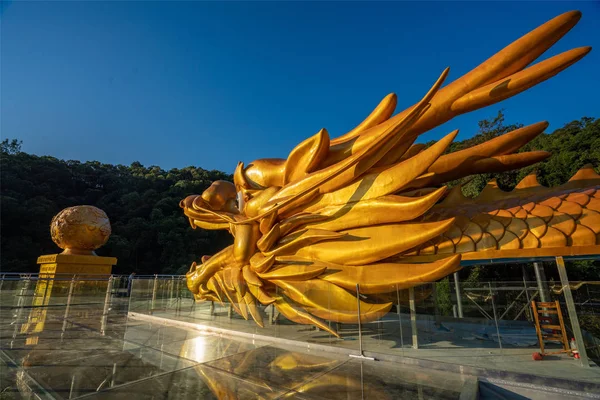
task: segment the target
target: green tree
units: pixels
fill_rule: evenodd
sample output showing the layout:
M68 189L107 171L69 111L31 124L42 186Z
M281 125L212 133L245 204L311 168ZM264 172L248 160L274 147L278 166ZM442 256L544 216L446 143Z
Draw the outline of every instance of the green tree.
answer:
M13 139L9 141L9 139L4 139L0 144L0 152L8 154L16 154L20 152L21 152L22 144L22 140Z
M49 223L52 217L62 209L70 206L86 204L94 205L104 210L111 220L112 234L107 244L96 252L101 255L118 257L115 273L127 273L134 271L140 274L169 273L181 273L202 256L215 253L233 241L227 232L192 230L179 205L180 200L193 193L202 193L214 180L223 179L232 180L231 176L219 171L209 171L196 167L165 171L156 166L145 167L137 161L130 166L104 164L97 162L64 161L51 157L40 157L21 152L19 141L3 140L0 170L2 184L0 194L1 214L1 267L3 271L37 271L36 258L42 254L55 253L59 250L50 238Z

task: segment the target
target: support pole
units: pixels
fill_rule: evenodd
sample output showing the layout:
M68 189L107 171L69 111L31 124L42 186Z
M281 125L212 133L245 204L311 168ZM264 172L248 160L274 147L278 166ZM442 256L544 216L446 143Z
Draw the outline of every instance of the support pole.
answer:
M357 282L356 287L357 309L358 330L359 332L359 356L351 354L349 355L352 357L364 359L375 360L374 358L364 356L363 352L362 343L362 332L361 319L360 302L360 298L359 285Z
M418 332L417 328L416 307L415 300L414 287L412 287L408 289L409 291L409 303L411 323L412 335L412 346L414 349L418 349Z
M455 290L457 305L458 316L459 318L463 318L463 312L461 295L460 288L460 283L458 275L458 271L453 274L455 285Z
M362 332L361 319L360 302L359 285L357 282L356 287L357 308L358 332L359 330L359 350L360 356L365 356L363 355L362 342Z
M538 289L540 294L540 302L549 302L549 294L547 288L547 282L543 265L537 262L533 263Z
M526 312L527 319L530 321L533 319L530 313L530 309L529 305L531 304L531 300L528 291L528 279L527 272L524 265L521 266L523 279L524 287L526 298L527 303Z
M577 349L579 352L581 365L585 367L590 367L586 349L577 314L574 301L571 290L563 258L562 256L556 257L556 262L561 282L562 290L565 300L572 330L575 338Z
M496 311L495 302L494 296L495 298L495 291L492 291L492 288L491 283L488 282L489 289L490 291L490 295L492 303L494 320L495 323L498 340L501 353L502 353L502 339L499 330L499 324L497 315Z

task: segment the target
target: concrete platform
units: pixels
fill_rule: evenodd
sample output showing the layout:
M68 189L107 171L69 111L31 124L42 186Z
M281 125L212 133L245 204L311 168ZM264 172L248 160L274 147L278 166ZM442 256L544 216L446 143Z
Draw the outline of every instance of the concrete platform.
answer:
M30 322L23 312L18 319L13 308L0 308L0 399L10 399L147 399L314 399L477 399L476 381L468 375L426 370L384 362L370 363L340 355L265 344L239 337L232 338L154 321L134 320L128 316L127 304L114 300L106 320L102 322L102 309L94 305L73 307L65 318L65 309L52 308L45 313L44 327L36 332L20 329Z
M359 355L356 326L343 326L341 340L321 331L281 321L261 329L254 322L235 317L228 318L226 309L216 309L216 315L211 315L209 308L186 301L164 302L164 309L149 312L147 303L114 296L107 307L94 296L80 296L67 307L57 303L47 307L14 306L4 291L0 305L0 399L36 398L46 399L104 398L109 399L287 399L521 399L526 398L546 400L600 398L600 385L589 379L544 378L538 375L505 371L450 362L416 357L422 351L409 348L394 335L394 324L390 319L365 327L365 355L376 357L378 361L351 358L349 354ZM451 337L439 348L425 347L435 345L438 335L429 329L431 325L426 319L419 322L420 346L438 357L460 357L458 346L454 356L444 348L459 343ZM482 346L479 351L495 351ZM474 359L484 359L484 353Z
M582 367L580 361L565 355L548 356L542 361L533 361L532 353L540 350L536 344L524 347L519 347L505 343L500 346L496 337L480 338L472 337L473 327L463 323L443 323L443 328L436 326L432 318L423 315L418 322L418 349L413 349L409 316L393 314L376 323L363 326L363 345L364 355L378 359L456 373L463 372L496 382L516 382L526 387L532 385L539 388L551 388L562 390L592 393L600 398L600 369L594 363L587 367ZM247 321L235 315L229 318L226 309L216 306L211 316L209 303L191 304L184 303L152 312L152 318L162 318L165 324L174 324L225 336L242 337L262 342L269 342L316 351L325 351L338 354L359 354L357 326L340 325L341 339L310 327L293 324L283 320L274 326L265 322L265 328L260 328L252 321ZM147 319L150 315L141 302L137 307L132 304L133 318ZM490 322L480 323L483 327ZM263 317L268 320L266 313Z

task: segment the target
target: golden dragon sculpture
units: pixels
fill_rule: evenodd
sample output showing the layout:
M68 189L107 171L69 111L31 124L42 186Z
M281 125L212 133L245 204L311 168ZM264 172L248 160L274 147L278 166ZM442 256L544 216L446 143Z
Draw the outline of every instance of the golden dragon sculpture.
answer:
M360 316L362 323L378 319L392 307L385 294L439 279L459 269L461 260L522 256L597 254L600 225L600 178L590 166L581 170L565 185L550 189L540 186L533 175L526 178L510 193L502 192L493 182L474 200L463 197L459 186L449 191L445 183L473 174L508 171L533 164L551 155L543 151L517 152L547 127L545 121L526 126L471 148L444 154L458 131L452 132L429 147L414 143L419 135L461 114L499 102L548 79L581 59L591 50L590 46L573 49L527 67L579 22L581 14L575 11L562 14L523 36L462 77L442 87L450 71L446 69L419 102L394 116L397 95L388 94L368 117L354 129L332 140L325 128L296 146L286 159L260 159L245 166L239 162L232 182L216 181L201 195L189 196L180 203L193 228L230 230L235 242L212 257L204 256L200 265L193 264L187 276L187 286L197 300L229 301L237 312L263 326L258 304L273 305L284 317L301 324L312 324L337 336L324 320L346 323L358 322L356 284L360 291Z

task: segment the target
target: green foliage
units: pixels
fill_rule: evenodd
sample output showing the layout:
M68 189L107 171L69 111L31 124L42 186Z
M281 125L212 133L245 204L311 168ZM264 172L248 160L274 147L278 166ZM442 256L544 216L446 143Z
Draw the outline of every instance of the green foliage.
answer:
M226 232L193 230L179 205L180 200L191 194L201 193L215 180L224 179L231 180L231 176L218 171L207 171L201 168L190 167L165 171L155 166L145 167L137 161L130 166L102 164L98 162L63 161L52 157L40 157L20 152L20 142L4 140L2 144L1 165L1 264L2 271L37 271L36 259L39 255L55 253L60 251L50 238L49 224L53 216L66 207L77 205L94 205L104 210L111 220L112 234L107 244L96 252L100 255L118 257L118 264L114 269L115 273L128 273L135 270L138 274L171 273L185 273L193 261L197 261L201 256L214 254L231 242L231 236Z
M440 281L435 283L436 287L436 300L437 306L441 316L453 316L453 302L451 296L451 290L448 276Z
M579 261L569 261L567 264L568 270L568 274L571 281L600 281L600 262L591 260L581 260Z
M538 180L541 184L550 187L564 184L581 168L587 164L591 164L597 168L600 164L600 119L584 117L580 120L572 122L550 134L544 132L522 148L519 152L542 150L550 152L552 156L544 161L518 170L499 173L477 175L450 182L450 187L461 183L464 196L473 197L479 194L490 180L496 179L500 188L506 190L511 190L526 176L533 172L537 174ZM505 117L501 109L495 118L479 122L479 132L473 138L452 144L449 151L454 151L473 146L524 126L520 124L514 124L504 125Z
M475 266L475 267L468 269L468 275L466 279L462 281L461 281L459 285L463 287L478 287L478 283L481 282L482 268L481 266Z
M16 140L18 139L12 139L10 142L8 139L4 139L0 144L0 152L3 154L16 154L20 152L21 152L22 145L22 141Z

